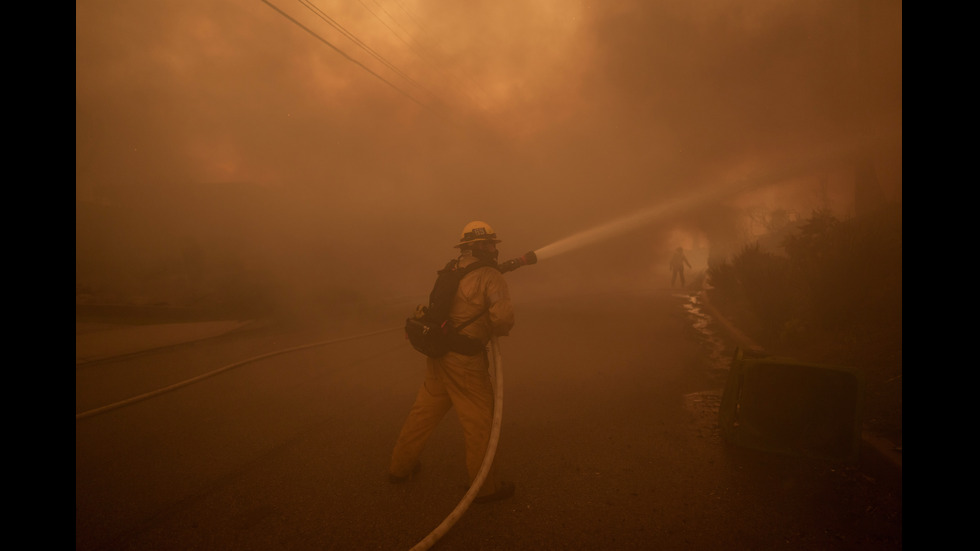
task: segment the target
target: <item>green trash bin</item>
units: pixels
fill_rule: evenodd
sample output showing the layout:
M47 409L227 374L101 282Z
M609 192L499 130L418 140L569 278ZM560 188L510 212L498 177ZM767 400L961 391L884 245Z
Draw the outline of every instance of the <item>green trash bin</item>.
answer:
M854 368L803 363L792 359L775 357L747 357L741 349L735 351L719 412L720 429L724 440L737 445L765 451L851 462L857 461L861 440L863 393L864 383L860 372Z

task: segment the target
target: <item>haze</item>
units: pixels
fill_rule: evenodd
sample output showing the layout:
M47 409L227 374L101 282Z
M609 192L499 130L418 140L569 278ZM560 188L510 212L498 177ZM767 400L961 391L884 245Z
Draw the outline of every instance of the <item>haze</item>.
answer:
M902 2L894 0L617 1L406 0L298 1L174 0L162 3L93 0L76 3L76 292L97 299L185 305L211 289L244 280L291 308L341 295L382 298L426 294L435 270L451 257L459 230L472 219L488 220L502 237L501 261L659 205L679 205L535 267L535 275L514 273L517 302L560 281L570 291L595 285L611 274L645 277L677 246L718 250L750 209L783 209L807 215L816 207L854 214L855 158L870 164L878 200L901 202L902 58Z

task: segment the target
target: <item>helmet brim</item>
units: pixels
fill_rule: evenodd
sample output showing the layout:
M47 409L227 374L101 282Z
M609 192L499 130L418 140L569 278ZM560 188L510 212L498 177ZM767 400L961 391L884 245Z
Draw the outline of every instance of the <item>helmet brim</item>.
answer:
M493 239L482 238L478 239L474 239L460 242L453 247L459 248L464 245L473 243L486 241L491 242L495 244L502 242L502 241L498 239Z

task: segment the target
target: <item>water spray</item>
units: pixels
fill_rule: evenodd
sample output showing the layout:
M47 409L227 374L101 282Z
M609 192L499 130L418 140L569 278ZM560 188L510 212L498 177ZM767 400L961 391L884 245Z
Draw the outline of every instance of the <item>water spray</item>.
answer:
M566 253L579 248L606 240L629 231L638 229L659 219L683 213L701 205L718 202L736 196L741 193L774 184L784 180L814 173L850 160L871 145L860 140L841 144L802 158L790 159L779 165L764 172L731 181L706 186L699 191L669 199L655 205L623 216L614 220L568 236L504 264L508 266L507 271Z
M551 258L591 244L606 240L621 234L641 227L658 218L677 213L719 196L720 188L715 188L707 191L664 202L581 232L576 233L545 246L498 265L500 273L506 273L527 265L535 264L541 259Z
M543 247L497 265L500 273L506 273L528 265L536 264L539 259L550 258L582 247L594 243L602 241L649 223L654 219L691 206L707 199L708 193L702 193L667 202L630 214L608 223L566 237Z

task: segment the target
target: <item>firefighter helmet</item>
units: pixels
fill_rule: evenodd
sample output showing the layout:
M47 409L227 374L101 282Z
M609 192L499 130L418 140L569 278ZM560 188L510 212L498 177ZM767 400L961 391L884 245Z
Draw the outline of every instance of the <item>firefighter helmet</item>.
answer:
M496 234L491 226L485 222L479 221L474 221L467 224L462 230L459 242L455 247L460 247L464 245L481 241L488 241L499 244L500 240L496 238Z

